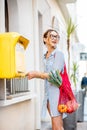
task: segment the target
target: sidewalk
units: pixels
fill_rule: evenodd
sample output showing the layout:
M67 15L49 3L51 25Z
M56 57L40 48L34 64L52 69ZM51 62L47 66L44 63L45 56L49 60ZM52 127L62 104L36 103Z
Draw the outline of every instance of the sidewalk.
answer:
M81 123L77 123L77 130L87 130L87 122L79 122Z
M50 121L46 122L47 121L41 123L42 125L41 126L41 130L52 130L51 126L51 122ZM87 130L87 122L77 122L77 130Z

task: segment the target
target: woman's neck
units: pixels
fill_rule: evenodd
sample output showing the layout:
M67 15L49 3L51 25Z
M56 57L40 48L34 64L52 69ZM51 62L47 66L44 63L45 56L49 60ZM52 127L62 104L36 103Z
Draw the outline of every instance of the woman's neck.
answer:
M55 49L56 48L48 48L47 55L46 53L46 57L47 59L50 55Z

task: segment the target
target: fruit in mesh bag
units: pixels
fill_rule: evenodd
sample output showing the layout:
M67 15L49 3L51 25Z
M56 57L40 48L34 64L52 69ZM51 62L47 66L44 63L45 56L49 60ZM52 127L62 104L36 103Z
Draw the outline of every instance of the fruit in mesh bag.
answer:
M69 101L66 103L67 107L67 113L71 113L75 111L76 110L78 110L76 109L80 106L79 105L75 100L70 100L72 101Z
M65 104L62 104L58 105L58 110L60 113L64 113L67 112L67 106Z

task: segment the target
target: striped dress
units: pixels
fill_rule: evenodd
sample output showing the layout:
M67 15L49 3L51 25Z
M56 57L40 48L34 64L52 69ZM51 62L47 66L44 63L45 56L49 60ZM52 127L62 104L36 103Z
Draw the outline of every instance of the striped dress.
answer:
M46 114L46 111L47 101L49 101L51 114L51 117L55 117L61 115L61 113L59 113L57 109L59 96L59 88L53 85L46 80L45 81L45 95L43 103L42 116L43 118ZM51 71L54 71L58 69L59 71L63 71L65 60L64 61L64 56L62 52L57 49L59 48L56 48L51 54L49 57L49 58L46 59L46 53L44 56L44 71L48 73ZM67 115L63 114L63 118Z

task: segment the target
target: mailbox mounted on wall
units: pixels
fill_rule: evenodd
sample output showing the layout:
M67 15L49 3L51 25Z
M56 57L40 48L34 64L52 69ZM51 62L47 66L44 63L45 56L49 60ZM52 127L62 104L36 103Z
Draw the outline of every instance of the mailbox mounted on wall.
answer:
M25 75L25 54L24 54L29 42L29 40L19 34L15 32L10 32L6 33L0 34L0 78L10 78L21 77Z

